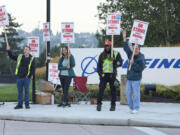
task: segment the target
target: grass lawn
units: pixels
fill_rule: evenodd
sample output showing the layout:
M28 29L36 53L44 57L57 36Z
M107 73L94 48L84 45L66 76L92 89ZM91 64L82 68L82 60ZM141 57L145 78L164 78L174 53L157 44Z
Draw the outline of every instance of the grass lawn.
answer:
M16 103L17 99L17 95L18 91L17 93L17 88L16 84L10 84L6 86L0 86L0 102L10 102L15 101ZM87 86L89 90L94 91L93 93L92 91L92 95L95 96L97 93L98 88L97 86L99 85L89 85ZM30 89L30 100L32 100L32 82L31 80ZM69 90L69 95L72 94L73 89L71 86ZM37 80L36 82L36 89L37 87ZM107 95L106 93L105 95Z
M17 89L16 84L10 84L6 86L1 86L0 89L0 102L16 101L17 101ZM30 95L33 95L31 94L32 90L32 86L31 88L32 84L30 84ZM30 96L30 101L32 98L32 96Z
M154 96L156 96L168 98L172 98L180 100L180 85L170 86L166 86L157 84L157 88L156 92ZM0 86L0 102L4 102L17 101L17 89L16 84L9 84L11 85L4 86ZM98 85L87 85L88 89L91 90L91 98L96 98L98 91ZM108 97L110 94L109 85L105 91L104 96L104 97ZM31 81L30 88L30 100L32 100L32 83ZM73 89L71 86L69 90L69 95L72 94ZM117 96L119 96L118 92L119 93L120 93L118 88L117 90ZM36 89L37 87L37 80L36 82ZM142 85L142 89L144 87L143 83Z

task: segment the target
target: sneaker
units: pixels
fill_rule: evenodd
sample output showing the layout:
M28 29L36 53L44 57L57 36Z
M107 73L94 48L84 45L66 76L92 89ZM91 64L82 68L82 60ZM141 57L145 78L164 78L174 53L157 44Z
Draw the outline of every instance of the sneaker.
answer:
M97 111L101 111L101 105L98 104L96 109Z
M115 107L117 107L115 105L111 105L110 110L111 111L115 111Z
M56 107L60 107L65 106L63 105L65 104L61 103Z
M71 107L71 104L67 103L62 105L64 106L62 107Z
M21 105L17 105L13 108L16 109L22 109L24 107Z
M131 113L134 111L131 109L130 108L128 112Z
M26 110L27 109L30 109L30 107L28 103L27 105L25 105Z
M138 111L137 110L133 110L132 113L132 114L136 114Z

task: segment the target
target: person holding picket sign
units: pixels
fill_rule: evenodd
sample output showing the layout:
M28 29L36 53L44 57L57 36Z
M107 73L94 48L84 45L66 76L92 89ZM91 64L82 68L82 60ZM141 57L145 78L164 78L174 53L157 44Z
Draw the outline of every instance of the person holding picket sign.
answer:
M101 111L102 99L103 99L104 91L106 87L106 85L109 81L110 86L111 96L111 104L110 111L115 111L116 103L116 88L114 84L115 80L116 80L117 70L116 68L121 66L122 64L122 59L120 53L116 51L112 51L113 53L113 59L111 56L111 50L112 42L110 41L106 41L104 45L104 50L100 55L98 61L98 72L100 80L99 89L99 91L97 101L98 101L97 106L97 111Z
M123 39L124 43L123 44L123 48L126 53L129 60L129 66L127 72L127 76L126 93L126 98L127 98L130 110L129 112L132 113L137 113L139 111L140 107L140 86L142 77L142 73L145 67L145 60L144 56L140 51L140 46L136 44L133 45L133 52L128 45L126 37L126 32L124 29L123 34Z
M58 70L60 71L59 75L61 84L63 91L63 99L62 103L59 104L58 107L64 107L68 106L68 107L72 106L69 104L68 97L68 92L70 84L72 79L75 75L73 68L75 67L75 63L74 56L71 54L70 53L69 47L66 46L62 48L62 56L60 58L58 66Z
M25 107L26 109L30 109L29 102L29 91L30 81L33 77L33 73L35 72L35 63L34 58L30 53L30 48L29 46L25 46L24 49L24 54L20 54L18 55L12 52L9 45L7 37L5 28L4 28L6 43L6 49L10 58L16 61L18 61L17 62L15 73L16 77L17 75L17 80L18 96L17 101L18 99L18 104L16 105L14 109L22 109L23 107L23 87L25 90Z

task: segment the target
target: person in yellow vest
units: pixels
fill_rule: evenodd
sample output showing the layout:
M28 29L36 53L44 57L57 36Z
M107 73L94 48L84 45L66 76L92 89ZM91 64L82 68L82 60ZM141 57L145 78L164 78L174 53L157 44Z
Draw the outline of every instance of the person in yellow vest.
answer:
M17 77L17 83L18 95L17 99L18 103L17 104L14 108L15 109L22 109L23 107L23 87L25 90L25 99L24 97L25 103L25 107L26 109L30 109L29 102L29 91L30 81L32 77L33 79L33 73L35 70L35 63L34 58L30 53L30 48L29 46L25 46L24 49L24 54L20 54L18 55L12 52L8 43L7 44L6 49L10 58L16 61L17 61L16 70L15 69L15 74Z
M117 67L120 67L122 64L122 59L120 53L116 51L113 51L113 58L111 58L111 50L112 42L110 41L106 41L104 45L104 50L100 55L98 61L98 66L97 64L98 69L97 71L99 75L100 80L99 89L97 100L97 111L101 111L102 102L105 88L106 88L106 85L109 81L110 86L111 96L111 104L110 111L115 111L116 103L116 87L114 85L115 79L116 81L117 71Z

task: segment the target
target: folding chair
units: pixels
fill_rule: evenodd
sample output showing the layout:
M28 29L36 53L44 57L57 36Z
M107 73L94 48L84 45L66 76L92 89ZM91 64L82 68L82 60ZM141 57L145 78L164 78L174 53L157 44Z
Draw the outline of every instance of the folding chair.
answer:
M90 92L87 88L86 85L87 81L87 77L74 77L73 80L73 101L74 103L78 103L78 101L87 101L85 102L87 105L88 101L90 101Z

